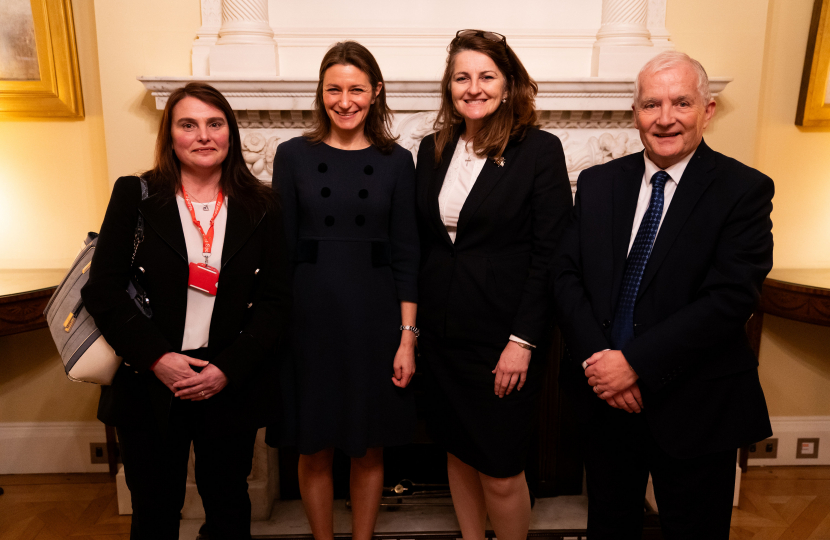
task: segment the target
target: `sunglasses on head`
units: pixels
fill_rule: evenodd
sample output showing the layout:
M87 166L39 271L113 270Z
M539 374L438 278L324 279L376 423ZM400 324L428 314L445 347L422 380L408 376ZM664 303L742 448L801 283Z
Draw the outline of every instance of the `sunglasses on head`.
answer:
M481 37L490 41L504 44L506 47L506 39L504 35L494 32L471 29L465 29L463 30L459 30L456 34L456 39L464 37Z

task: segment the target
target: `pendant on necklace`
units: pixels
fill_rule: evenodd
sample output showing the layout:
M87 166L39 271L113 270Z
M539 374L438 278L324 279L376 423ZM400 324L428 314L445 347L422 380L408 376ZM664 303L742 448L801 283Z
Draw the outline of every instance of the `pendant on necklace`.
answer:
M465 161L466 164L469 165L472 159L470 158L472 157L467 157Z
M208 204L204 204L203 206L203 210L205 211L209 211L209 207Z

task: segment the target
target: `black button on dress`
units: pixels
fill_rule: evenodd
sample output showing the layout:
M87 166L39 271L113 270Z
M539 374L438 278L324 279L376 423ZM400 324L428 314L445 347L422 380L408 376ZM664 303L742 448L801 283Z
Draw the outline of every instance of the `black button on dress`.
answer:
M296 444L300 453L309 454L335 446L353 457L363 456L368 448L410 443L416 422L414 399L409 389L399 389L392 384L394 358L400 343L401 301L417 302L417 275L419 247L415 213L413 156L397 144L388 156L373 147L354 151L345 151L299 137L279 145L274 163L274 187L279 191L292 258L294 303L289 366L294 373L288 376L285 428L280 443Z

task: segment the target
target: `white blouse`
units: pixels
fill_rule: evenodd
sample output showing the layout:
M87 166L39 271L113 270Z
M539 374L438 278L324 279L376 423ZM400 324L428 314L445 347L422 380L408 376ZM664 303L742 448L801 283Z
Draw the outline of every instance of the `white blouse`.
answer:
M455 242L457 231L457 225L460 212L486 161L486 158L477 156L472 150L472 145L460 138L458 142L451 161L438 198L440 215L452 241Z
M212 313L216 297L188 286L185 326L181 349L183 351L207 347ZM177 194L176 199L183 228L189 262L204 263L202 235L193 223L191 216L183 197ZM225 197L221 208L214 222L214 237L208 264L213 267L219 269L221 265L222 252L226 227L228 198ZM206 234L210 226L210 220L215 209L215 201L207 203L199 203L192 201L196 217Z

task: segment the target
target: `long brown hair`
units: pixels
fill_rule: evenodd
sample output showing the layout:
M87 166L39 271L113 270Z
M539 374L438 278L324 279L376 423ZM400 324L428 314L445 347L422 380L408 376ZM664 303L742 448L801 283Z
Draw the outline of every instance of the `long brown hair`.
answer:
M147 179L149 184L156 186L155 190L164 196L173 197L181 188L181 164L173 149L172 131L173 109L184 97L193 97L222 111L229 126L229 146L228 153L222 164L220 186L225 196L233 198L235 202L258 213L272 207L275 201L272 191L256 178L249 170L245 163L241 148L241 139L237 122L231 107L222 94L210 85L200 82L190 82L186 86L176 89L170 94L160 122L155 151L154 167L141 175Z
M496 41L484 37L488 32L472 30L454 38L448 47L448 56L441 84L442 93L441 104L434 126L436 130L435 163L440 163L443 150L453 139L464 124L464 119L455 109L452 98L451 87L455 57L463 51L475 51L486 55L491 58L506 80L507 102L503 103L490 115L472 139L474 151L478 156L497 158L501 156L510 140L520 140L524 138L527 129L536 125L535 99L538 87L506 40Z
M314 125L303 135L313 143L322 142L331 132L331 121L325 109L323 98L324 77L327 70L334 65L350 65L359 69L367 75L373 93L379 82L383 83L383 77L377 61L367 48L355 41L346 41L337 43L329 49L321 61L313 115ZM398 137L393 136L391 132L391 112L386 101L386 85L382 84L381 90L370 107L364 125L364 133L369 143L384 153L391 152Z

